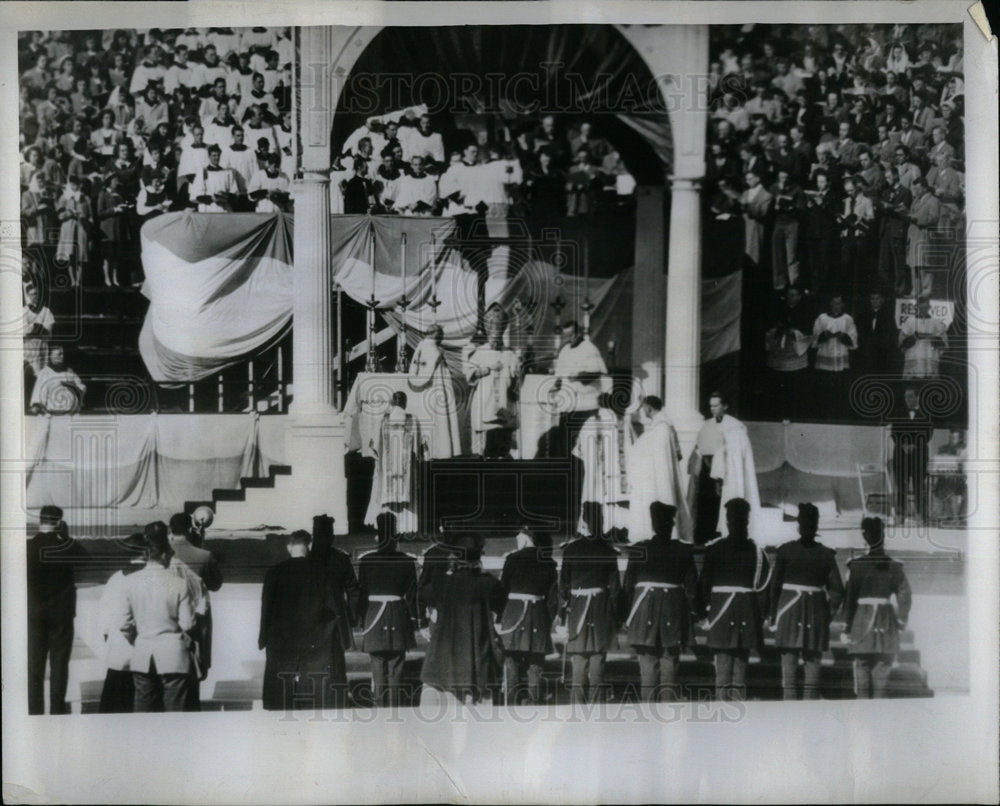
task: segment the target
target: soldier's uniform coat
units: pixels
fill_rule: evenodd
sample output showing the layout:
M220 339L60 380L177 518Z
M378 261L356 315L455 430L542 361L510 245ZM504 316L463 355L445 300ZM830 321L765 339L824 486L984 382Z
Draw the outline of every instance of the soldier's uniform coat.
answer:
M501 576L501 584L507 597L499 629L499 633L505 651L550 654L553 650L551 638L552 623L557 607L557 567L550 551L531 546L507 554Z
M378 652L403 652L415 646L413 623L417 578L415 557L393 549L370 552L360 559L358 576L360 587L359 613L361 614L362 650L369 653ZM399 597L394 600L386 600L381 597Z
M876 654L895 655L899 649L900 625L906 623L911 605L911 590L901 563L892 559L880 548L849 561L845 603L845 619L851 642L847 650L853 655ZM892 606L890 596L895 598L896 608Z
M816 542L807 543L797 540L781 545L776 554L770 592L770 610L772 621L776 628L776 645L779 649L822 652L829 648L829 627L832 614L838 610L843 597L843 587L836 561L835 551Z
M609 543L597 538L578 538L564 546L559 583L560 602L565 610L568 634L567 653L604 653L616 646L618 625L617 614L621 592L621 587L617 563L618 553ZM572 591L589 591L581 594Z
M650 647L659 650L689 645L691 633L691 605L689 597L694 593L697 575L691 546L672 539L654 538L634 545L629 550L630 558L625 574L624 589L630 608L626 621L629 644L634 647Z
M698 611L707 614L709 622L708 645L713 650L760 650L763 644L762 617L765 595L757 589L765 585L769 575L769 560L752 540L735 541L732 537L716 540L708 546L698 585Z

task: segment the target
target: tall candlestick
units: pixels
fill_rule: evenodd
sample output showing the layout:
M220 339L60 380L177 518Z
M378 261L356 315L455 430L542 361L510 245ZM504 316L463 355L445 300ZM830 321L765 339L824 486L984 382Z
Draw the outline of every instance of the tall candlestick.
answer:
M581 307L583 312L583 325L582 330L585 335L589 335L590 323L590 316L594 307L589 298L589 240L584 239L583 248L584 284L584 301Z
M431 234L432 239L431 262L431 274L432 296L431 300L429 304L432 309L432 320L435 325L437 322L437 307L441 304L437 297L437 280L436 276L438 267L438 255L436 243L436 234L433 230Z
M408 305L406 290L406 254L407 236L405 230L401 235L401 261L402 295L399 303L401 323L400 331L397 337L396 372L407 372L406 338L407 334L406 312Z
M377 368L377 360L375 342L375 309L379 302L375 297L375 239L374 230L372 230L369 245L369 261L372 274L371 296L367 303L368 309L368 348L366 358L366 372L375 372Z

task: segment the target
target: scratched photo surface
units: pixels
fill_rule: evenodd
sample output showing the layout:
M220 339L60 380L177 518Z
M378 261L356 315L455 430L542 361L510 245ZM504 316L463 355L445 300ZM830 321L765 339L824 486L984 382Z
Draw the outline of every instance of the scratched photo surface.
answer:
M904 788L918 757L962 729L996 625L976 638L973 591L994 584L995 443L996 266L995 159L995 97L982 91L983 41L958 4L925 4L927 16L839 16L639 22L452 17L441 3L433 26L399 5L399 24L272 24L281 13L191 17L241 26L186 25L183 12L102 21L11 27L4 163L4 433L19 440L5 551L16 545L18 654L4 703L35 736L148 737L162 719L168 740L199 732L242 785L199 792L156 771L147 782L107 783L96 797L197 801L411 800L746 799L753 764L719 761L719 779L703 778L711 756L675 745L665 781L665 742L772 742L810 760L793 774L770 758L763 798L950 799L965 791L959 766L917 792ZM57 775L44 790L5 789L16 801L85 798ZM920 751L880 744L885 719L901 736L939 724ZM978 759L995 766L995 709L987 709ZM886 753L904 774L884 779L868 763ZM296 772L285 790L269 735ZM800 747L822 725L832 739ZM300 788L317 763L316 790Z

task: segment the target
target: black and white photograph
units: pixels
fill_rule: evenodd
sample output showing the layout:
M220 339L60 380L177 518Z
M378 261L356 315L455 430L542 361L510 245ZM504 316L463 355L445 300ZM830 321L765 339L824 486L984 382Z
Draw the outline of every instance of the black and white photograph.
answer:
M4 18L2 195L4 798L11 802L339 802L992 801L997 795L998 268L996 39L968 3L492 3L230 4L214 3L18 4Z

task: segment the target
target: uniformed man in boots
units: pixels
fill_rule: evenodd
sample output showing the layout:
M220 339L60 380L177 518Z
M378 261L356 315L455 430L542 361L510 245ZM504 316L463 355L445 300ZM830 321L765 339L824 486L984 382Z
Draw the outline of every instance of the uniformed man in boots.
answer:
M359 564L360 604L362 639L362 650L370 654L374 702L376 706L399 706L406 652L415 646L414 630L415 600L417 577L415 557L397 550L396 519L392 513L382 513L377 516L378 548L362 557Z
M906 625L911 605L911 590L901 563L888 557L884 548L884 523L879 517L869 517L862 520L862 534L869 549L866 555L849 560L845 601L845 621L848 632L841 637L854 661L855 692L859 699L887 697L890 668L899 649L899 635Z
M517 536L518 549L506 556L501 576L501 583L507 599L498 631L504 648L505 703L514 704L524 693L531 704L543 702L542 677L545 656L553 651L551 636L553 619L558 606L557 589L557 567L552 555L551 541L547 533L536 533L526 526Z
M618 552L602 538L600 505L589 501L582 511L590 536L579 536L564 546L559 582L560 602L567 629L566 652L570 658L572 674L570 693L572 703L603 701L605 697L603 677L606 654L616 643L618 624L618 608L621 589L617 562Z
M708 545L698 587L698 611L707 616L708 645L714 654L718 700L743 700L746 696L746 674L750 650L760 651L763 644L763 607L761 599L770 579L770 564L765 554L748 536L750 504L743 498L734 498L725 503L728 537L714 541Z
M691 605L689 596L695 595L697 575L691 546L671 539L677 507L654 501L649 508L655 537L631 546L629 550L630 557L624 579L624 591L631 606L625 624L628 631L628 642L638 654L641 679L642 700L647 701L676 701L681 693L678 681L679 659L682 646L689 645L691 634Z
M784 700L797 700L796 676L800 656L804 663L803 699L818 699L821 658L829 646L829 627L832 614L838 611L843 595L843 587L836 561L835 551L817 542L818 510L812 503L801 503L798 510L799 539L782 545L776 553L770 593L770 629L776 633L776 645L781 655L782 684Z

